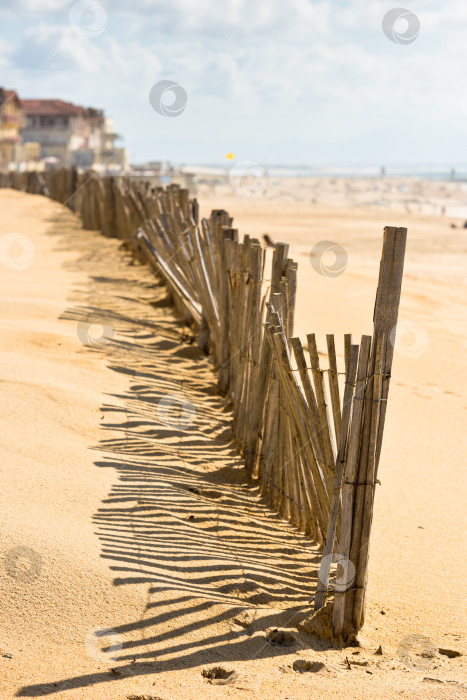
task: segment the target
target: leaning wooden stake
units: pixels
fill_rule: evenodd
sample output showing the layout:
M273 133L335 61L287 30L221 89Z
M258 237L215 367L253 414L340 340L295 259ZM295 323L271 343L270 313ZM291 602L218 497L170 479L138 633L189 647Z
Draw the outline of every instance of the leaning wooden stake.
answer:
M368 415L368 428L362 445L363 451L359 473L360 488L361 494L358 500L359 508L355 516L351 558L356 570L355 590L347 596L343 635L348 638L357 633L364 621L364 605L366 593L370 534L372 521L375 489L386 411L401 291L406 244L407 232L406 228L385 227L383 249L374 313L374 333L370 372L369 385L373 398Z
M349 626L357 631L361 628L368 561L370 532L372 522L374 497L376 482L376 444L379 427L384 366L385 334L378 334L376 341L376 355L373 397L371 404L371 425L368 458L366 472L362 479L363 483L359 488L364 491L362 507L360 539L355 542L358 549L358 559L355 555L355 561L357 562L356 571L354 601L352 618L349 622ZM356 512L355 517L356 522L360 514Z
M384 358L384 373L382 391L382 401L376 449L376 470L379 463L388 397L396 331L400 301L407 236L407 229L403 227L385 227L382 258L374 311L374 333L386 333L386 338Z
M314 381L316 397L320 419L320 433L323 439L325 459L326 463L323 467L328 485L332 488L332 482L335 463L333 450L330 418L326 398L325 388L323 376L323 371L320 366L315 334L307 334L308 347L310 358L311 369Z
M381 447L393 354L393 346L400 299L407 232L406 228L386 227L384 231L383 249L374 312L374 334L365 392L358 403L365 404L365 419L358 436L358 451L350 457L352 437L350 437L349 454L344 477L347 494L343 502L342 532L339 553L349 560L356 573L356 580L346 593L335 595L333 614L333 631L336 636L342 635L345 640L349 640L360 630L364 617L364 605L368 564L369 539L373 512L374 490ZM356 488L359 492L354 513L354 501ZM354 415L358 409L354 406ZM351 432L354 422L353 416ZM363 500L363 487L365 492Z
M341 531L338 552L348 561L350 552L353 506L355 486L358 464L358 458L360 445L361 425L363 412L365 385L366 381L371 340L371 336L362 336L360 347L355 393L353 400L352 414L349 438L349 442L342 489L342 508ZM333 606L333 630L336 637L340 636L344 621L345 591L336 591Z
M326 334L329 364L328 375L333 417L335 437L336 444L338 449L340 442L341 427L342 423L340 400L337 362L335 349L334 334Z
M319 572L317 590L315 598L315 610L319 609L324 605L331 563L331 555L333 551L337 524L338 514L341 497L342 480L344 469L347 444L347 437L349 426L357 365L359 349L359 345L351 345L349 351L344 394L342 420L342 426L334 476L333 500L329 517L327 535Z

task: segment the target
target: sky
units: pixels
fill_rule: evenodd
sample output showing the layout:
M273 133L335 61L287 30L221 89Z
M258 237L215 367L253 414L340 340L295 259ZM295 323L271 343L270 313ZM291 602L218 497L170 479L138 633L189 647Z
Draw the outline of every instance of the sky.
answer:
M406 166L422 170L428 167L458 167L467 165L467 3L463 0L411 0L401 9L391 1L369 0L119 0L0 0L0 86L17 90L21 98L57 98L102 109L112 118L133 163L170 159L173 163L222 164L226 153L264 165L345 166ZM177 85L176 92L162 91L169 83Z

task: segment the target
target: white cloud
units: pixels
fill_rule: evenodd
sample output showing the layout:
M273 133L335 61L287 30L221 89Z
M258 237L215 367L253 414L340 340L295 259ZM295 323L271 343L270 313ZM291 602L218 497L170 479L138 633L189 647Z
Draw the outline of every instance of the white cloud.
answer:
M131 13L140 17L141 23L157 31L163 31L167 36L208 37L222 46L228 43L234 45L247 40L276 37L285 40L308 39L317 33L329 31L331 26L331 5L329 0L321 0L313 4L307 0L289 0L287 4L279 0L226 0L221 3L204 0L174 0L170 3L160 0L135 0ZM118 0L107 7L109 13L117 13L129 14L128 4Z
M133 41L124 46L108 35L98 44L71 27L41 23L25 32L23 42L12 57L16 65L28 71L34 71L42 64L52 64L55 72L76 75L91 74L96 80L100 78L117 80L120 88L128 81L149 79L160 71L160 63L154 54Z
M62 11L66 5L62 0L0 0L0 8L16 14L16 13L21 12L39 13L44 14L48 12Z
M291 138L291 146L282 146L281 157L292 157L297 139L309 144L353 143L365 162L387 150L388 157L403 160L440 153L439 134L443 129L451 140L462 138L466 120L461 108L467 89L465 74L465 31L467 24L467 7L458 0L413 0L409 7L420 16L421 34L411 46L393 45L381 31L381 20L392 4L386 0L350 0L343 2L296 0L226 0L222 4L213 0L132 0L101 0L108 19L103 32L94 40L73 29L68 22L68 2L17 0L15 10L24 10L19 27L17 19L10 19L21 36L14 49L8 33L8 23L4 23L4 40L0 40L0 82L19 89L22 96L51 96L104 107L117 118L117 126L140 150L172 148L177 159L190 142L194 153L200 151L199 139L206 139L205 154L215 153L227 143L230 150L237 143L253 150L260 144L271 144L262 151L272 153ZM149 89L162 77L179 81L190 95L187 110L178 119L165 119L152 113L148 100ZM0 0L0 11L12 5ZM416 136L423 133L425 148Z

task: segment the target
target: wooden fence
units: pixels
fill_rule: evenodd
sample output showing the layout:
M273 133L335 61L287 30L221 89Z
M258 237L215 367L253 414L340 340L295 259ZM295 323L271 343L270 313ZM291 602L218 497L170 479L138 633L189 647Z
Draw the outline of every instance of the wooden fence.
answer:
M345 361L339 366L334 335L327 335L327 363L321 360L314 334L308 334L306 347L293 334L298 265L288 257L288 244L275 245L270 276L265 277L265 250L256 239L245 236L241 242L231 217L222 209L199 221L198 202L177 185L152 188L146 183L64 169L48 172L0 175L0 185L51 197L82 216L83 227L121 238L139 258L143 256L165 281L178 311L198 333L199 345L213 356L220 392L229 397L233 407L233 434L249 475L259 481L265 502L302 532L312 536L324 547L315 600L315 611L331 601L333 635L350 642L364 623L370 532L391 373L395 327L397 322L407 232L405 228L385 227L375 307L373 336L365 335L355 344L350 334L344 335ZM331 579L331 566L337 563L337 571Z

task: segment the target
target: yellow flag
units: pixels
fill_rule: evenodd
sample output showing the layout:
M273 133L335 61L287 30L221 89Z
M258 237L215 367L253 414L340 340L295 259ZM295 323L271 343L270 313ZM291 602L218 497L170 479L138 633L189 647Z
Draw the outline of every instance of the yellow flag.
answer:
M232 153L228 153L224 155L227 160L233 160L234 158L234 154Z

